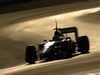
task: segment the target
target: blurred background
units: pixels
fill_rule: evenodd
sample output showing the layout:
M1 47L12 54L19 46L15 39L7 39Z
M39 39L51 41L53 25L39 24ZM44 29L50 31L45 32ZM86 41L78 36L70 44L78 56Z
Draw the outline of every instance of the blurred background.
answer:
M25 63L24 60L25 53L25 49L27 45L33 44L37 45L38 43L42 42L43 39L47 39L47 40L51 39L51 38L53 34L53 30L51 29L55 28L55 16L57 19L59 27L63 27L76 26L79 28L79 34L84 35L88 35L91 41L91 46L92 44L91 50L98 51L98 56L96 56L96 58L100 58L99 57L100 38L99 40L100 32L100 11L94 12L91 11L97 10L100 9L100 0L0 0L0 69L2 69L18 65ZM92 10L92 8L96 8L98 9L94 9ZM87 9L91 9L91 10L87 10ZM93 59L92 56L91 59ZM49 33L49 37L48 35ZM51 7L48 7L49 6ZM46 8L43 8L44 7Z
M62 4L66 4L78 2L90 1L88 0L0 0L0 13L5 13L9 12L20 11L29 9L38 8L50 6L60 5Z

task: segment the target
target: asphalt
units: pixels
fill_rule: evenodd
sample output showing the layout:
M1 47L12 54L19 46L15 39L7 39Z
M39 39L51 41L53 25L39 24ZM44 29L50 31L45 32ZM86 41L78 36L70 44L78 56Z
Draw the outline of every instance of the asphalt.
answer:
M41 75L62 75L85 75L91 73L96 73L100 72L100 64L99 66L100 60L99 58L100 54L100 50L99 52L100 43L99 45L100 39L99 40L100 32L99 34L100 30L99 28L100 26L100 11L99 13L100 7L100 1L96 2L95 1L91 1L89 2L80 4L80 3L73 4L73 7L71 3L71 5L62 5L53 7L49 7L38 9L36 9L24 11L19 12L11 13L0 15L0 34L1 32L0 39L0 66L1 70L0 71L1 75ZM51 39L53 35L53 30L51 29L55 28L55 18L56 18L58 23L58 27L67 27L76 26L78 29L80 37L81 36L86 35L89 37L90 43L90 53L85 55L79 55L70 59L54 61L51 62L39 63L37 67L37 64L31 65L26 65L26 63L24 61L24 55L26 46L32 44L36 46L37 46L37 43L40 43L44 39L50 40ZM78 10L72 11L70 11L75 9L75 7L78 8ZM17 65L23 65L25 66L17 67ZM72 38L74 37L71 34ZM15 66L14 68L11 66ZM79 8L80 6L80 11L79 9L78 6ZM87 10L86 8L87 6ZM35 65L35 69L34 67Z

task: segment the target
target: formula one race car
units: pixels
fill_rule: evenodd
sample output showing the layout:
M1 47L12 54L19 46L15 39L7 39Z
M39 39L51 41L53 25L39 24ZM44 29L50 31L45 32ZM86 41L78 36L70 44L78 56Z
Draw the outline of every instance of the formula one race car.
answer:
M48 40L44 40L43 43L38 44L38 46L39 50L35 50L37 49L33 46L27 46L26 49L25 60L27 63L34 64L37 59L44 60L51 60L60 59L71 58L73 55L74 54L77 52L80 52L82 54L89 53L89 40L87 36L82 36L78 37L78 31L76 27L62 28L57 28L57 23L56 26L53 38L51 39L53 40L46 41ZM68 33L70 33L73 32L75 33L75 40L72 40L71 37L65 36L64 35Z

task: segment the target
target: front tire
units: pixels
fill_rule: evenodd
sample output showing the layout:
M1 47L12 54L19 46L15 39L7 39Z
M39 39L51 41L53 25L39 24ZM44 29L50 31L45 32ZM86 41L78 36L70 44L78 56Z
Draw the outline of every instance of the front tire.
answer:
M89 40L87 36L82 36L78 38L78 43L77 41L79 49L79 50L82 54L89 53L89 49L90 45L89 44Z
M34 64L37 59L37 55L36 48L33 46L27 46L26 49L25 57L25 61L30 64Z

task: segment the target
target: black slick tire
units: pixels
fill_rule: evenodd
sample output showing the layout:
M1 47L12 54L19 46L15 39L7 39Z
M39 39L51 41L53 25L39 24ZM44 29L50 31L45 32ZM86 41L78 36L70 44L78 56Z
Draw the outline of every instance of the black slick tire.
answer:
M26 48L25 57L25 61L30 64L34 64L37 59L37 55L36 48L33 46L27 46Z
M87 36L82 36L78 38L78 43L77 41L79 49L79 50L82 54L89 53L89 47L90 49L89 40Z

